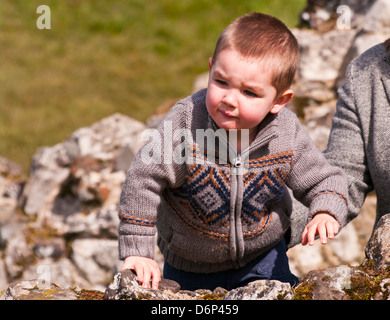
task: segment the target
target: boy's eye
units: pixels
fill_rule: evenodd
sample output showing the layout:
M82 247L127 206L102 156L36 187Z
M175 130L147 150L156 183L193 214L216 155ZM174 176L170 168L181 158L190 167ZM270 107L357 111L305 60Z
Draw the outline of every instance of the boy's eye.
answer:
M244 90L244 94L250 97L257 97L257 94L254 93L248 90Z
M219 85L224 86L228 85L227 84L227 82L222 80L217 79L215 80Z

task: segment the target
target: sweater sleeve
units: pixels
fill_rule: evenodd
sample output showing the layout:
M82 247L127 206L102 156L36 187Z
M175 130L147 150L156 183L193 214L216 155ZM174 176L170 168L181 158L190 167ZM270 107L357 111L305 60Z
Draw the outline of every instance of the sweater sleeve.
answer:
M150 129L144 134L149 138L143 147L139 150L129 169L123 186L119 204L119 215L120 221L118 229L119 253L119 258L122 260L129 256L141 256L150 258L154 257L156 227L158 209L161 202L161 195L165 188L170 187L174 188L181 184L186 175L182 173L186 166L173 159L173 151L179 147L180 139L174 140L172 136L176 129L181 128L185 128L185 106L179 103L173 107L164 120L157 129Z
M349 205L348 222L358 215L362 206L366 196L373 188L372 181L368 169L364 143L362 132L362 124L357 109L357 105L354 96L354 83L356 80L354 76L354 62L352 62L347 70L345 84L338 91L339 95L336 112L332 120L332 126L327 149L324 153L325 157L330 163L338 166L343 169L347 176L349 185Z
M287 184L292 191L295 198L309 208L309 216L307 221L311 220L314 215L319 212L324 211L329 213L338 221L341 226L345 225L347 213L347 199L348 189L346 176L340 168L330 165L327 161L322 153L318 150L306 131L297 120L296 125L295 143L294 156L292 164L292 169L288 177Z

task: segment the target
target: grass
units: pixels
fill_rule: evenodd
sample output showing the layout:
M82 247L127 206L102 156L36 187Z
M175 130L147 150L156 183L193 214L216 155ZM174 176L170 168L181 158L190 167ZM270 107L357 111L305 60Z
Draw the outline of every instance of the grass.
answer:
M0 8L0 155L15 161L27 172L31 157L39 147L59 143L75 130L117 112L125 114L142 121L152 114L157 107L168 100L186 96L191 93L194 78L200 73L207 71L208 57L212 55L216 39L225 26L238 16L251 11L260 11L278 17L290 27L296 27L299 13L306 4L306 0L249 0L245 1L227 0L129 0L125 1L113 0L1 0ZM47 4L51 10L51 30L39 30L35 25L40 14L35 13L40 4Z

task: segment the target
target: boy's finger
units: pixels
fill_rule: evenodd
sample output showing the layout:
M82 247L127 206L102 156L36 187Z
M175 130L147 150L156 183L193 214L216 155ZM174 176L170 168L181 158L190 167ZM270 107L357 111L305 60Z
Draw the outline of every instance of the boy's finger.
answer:
M308 236L307 234L308 239L308 243L310 246L314 245L315 233L316 235L317 228L318 226L317 225L313 225L309 228L308 229Z
M302 234L301 241L302 245L306 245L308 243L307 232L308 232L307 229L308 229L307 226L306 226Z
M132 269L135 270L136 274L137 274L137 278L138 282L143 283L144 281L144 269L142 264L138 263L137 264L136 263Z
M340 226L338 222L334 222L333 225L334 229L334 233L336 236L339 232L340 228Z
M326 229L327 235L329 239L333 239L335 234L334 231L334 224L332 222L328 222L327 224L326 222Z
M161 276L160 271L157 267L157 269L153 269L152 272L152 288L156 290L158 289L159 282L161 281Z
M151 272L149 267L145 267L144 271L143 286L145 288L149 288L149 286L151 278Z
M320 241L322 244L326 244L327 242L327 229L325 225L326 224L320 223L318 226L318 232L320 239Z

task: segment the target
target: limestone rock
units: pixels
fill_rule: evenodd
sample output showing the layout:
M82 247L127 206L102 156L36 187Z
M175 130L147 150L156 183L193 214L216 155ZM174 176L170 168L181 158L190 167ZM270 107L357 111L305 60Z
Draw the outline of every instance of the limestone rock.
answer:
M73 196L77 193L78 197L72 201L79 200L79 205L85 203L101 203L104 197L109 197L110 184L93 174L106 169L106 179L114 178L110 174L120 168L127 169L142 143L141 134L146 125L137 121L119 114L113 115L94 124L90 127L82 128L75 132L65 141L52 147L42 148L34 155L29 177L19 202L27 215L38 215L38 218L43 219L51 212L53 203L60 197ZM79 206L74 208L79 209Z
M17 206L17 200L22 188L23 180L23 175L20 166L13 162L3 157L0 157L0 218L4 215L8 213L13 211ZM0 219L1 222L4 219Z
M229 292L224 296L224 300L281 300L279 299L289 300L293 298L293 293L290 284L274 280L258 280L250 283L246 286L234 289Z
M310 271L303 279L305 286L313 287L310 298L312 300L343 300L346 296L344 289L349 289L351 285L350 282L351 273L353 269L347 266L338 266L340 267L326 268L328 269Z
M374 263L375 267L379 269L385 269L390 267L390 214L386 214L379 220L373 233L365 249L366 259Z
M123 115L115 114L87 127L79 129L63 142L51 147L40 148L33 157L29 176L21 180L21 169L10 161L0 157L0 248L2 252L0 264L0 290L13 281L36 278L38 268L48 265L50 269L50 278L61 285L90 287L104 289L118 269L117 246L117 228L119 221L117 207L126 172L142 142L141 135L146 125Z
M101 239L77 239L72 244L72 251L71 260L84 278L90 283L94 283L94 287L100 286L101 289L105 287L107 283L111 280L112 275L116 273L121 264L118 257L117 240Z
M24 220L22 216L17 212L18 198L21 192L25 178L22 173L21 167L15 163L3 157L0 157L0 250L4 249L6 245L7 239L9 239L13 233L13 230L17 229L22 225L24 225Z
M222 288L216 288L213 292L209 290L184 291L180 290L180 285L171 280L164 279L160 282L158 290L146 289L141 287L138 282L136 276L132 270L124 270L117 273L111 283L107 288L104 294L104 298L110 300L201 300L267 300L271 300L282 299L289 300L293 298L293 292L289 284L271 280L262 280L251 282L246 286L232 290L228 292Z
M386 270L375 269L373 265L367 266L362 266L357 267L341 266L318 270L311 271L304 277L303 281L295 290L295 294L294 298L297 300L388 300L390 292L390 272Z
M343 62L344 56L347 52L351 44L355 34L355 30L347 31L332 30L325 34L319 33L313 30L297 29L293 29L294 34L297 38L301 48L301 60L298 75L299 77L299 81L304 82L304 87L300 87L303 89L310 85L312 85L311 82L317 83L317 87L320 83L327 88L331 89L339 74L339 70ZM318 92L318 87L316 89ZM321 100L325 99L317 99Z
M78 269L72 260L66 256L59 259L56 259L50 258L39 259L37 263L28 265L24 270L22 278L25 279L34 279L36 278L43 279L48 282L55 283L58 287L65 288L77 286L78 287L89 289L102 289L105 287L98 283L102 283L102 278L96 278L92 283L86 279L84 275ZM108 281L104 284L107 285ZM2 287L6 289L6 286Z
M5 256L4 260L9 279L13 280L19 277L23 274L24 269L29 265L33 263L34 257L32 246L28 241L25 232L19 232L13 237L7 241L7 245L3 255Z
M104 293L104 298L108 300L191 300L198 295L187 292L181 292L180 287L175 281L163 279L159 284L159 290L148 289L141 287L137 280L137 277L133 271L129 270L123 270L115 275L113 280Z
M0 300L75 300L78 296L73 290L61 288L54 284L43 284L36 280L31 280L27 281L22 281L8 287L0 296Z

